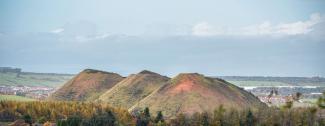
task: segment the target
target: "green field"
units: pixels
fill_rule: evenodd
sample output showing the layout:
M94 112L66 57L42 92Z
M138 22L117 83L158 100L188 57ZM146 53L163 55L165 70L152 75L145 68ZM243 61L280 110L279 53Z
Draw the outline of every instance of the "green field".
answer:
M27 73L21 74L18 76L17 77L17 73L0 73L0 85L13 86L23 85L26 86L43 86L52 87L56 87L60 86L73 77L72 75L68 75L62 74L63 75L57 74L53 75L49 74L39 74Z
M35 101L35 99L33 99L21 96L13 95L0 95L0 101L6 100L11 101Z

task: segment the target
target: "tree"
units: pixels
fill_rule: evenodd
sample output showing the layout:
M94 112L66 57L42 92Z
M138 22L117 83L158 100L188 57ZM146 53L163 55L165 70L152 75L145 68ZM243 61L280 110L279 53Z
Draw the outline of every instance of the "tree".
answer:
M159 110L155 119L155 123L162 122L164 122L164 118L162 112L160 111Z
M37 122L42 124L46 122L47 121L45 117L43 116L41 117L37 120Z
M150 112L148 107L147 106L144 110L144 114L146 118L150 118Z
M325 109L325 90L323 93L323 96L319 97L317 101L317 104L319 108L324 109Z
M68 121L66 121L69 126L79 126L80 125L82 120L80 116L75 115L73 116L69 116L67 120Z
M84 120L82 123L83 125L88 126L114 126L116 121L116 119L112 112L110 111L97 115L95 114L88 120Z
M147 126L149 124L150 120L150 112L148 107L147 106L141 114L136 117L136 125L139 126Z
M323 93L323 96L319 97L317 101L317 104L319 108L324 109L325 109L325 90ZM318 119L318 121L319 125L323 125L321 126L325 125L325 121L324 118L322 118ZM319 116L322 116L322 112L321 115Z
M56 124L58 125L56 126L68 126L67 121L65 120L57 120Z
M159 121L156 125L157 126L166 126L166 123L164 122Z
M177 119L172 120L172 124L178 126L184 126L188 124L188 120L186 118L184 114L181 113L177 115L176 118Z
M201 121L201 125L204 126L209 126L209 124L208 113L203 113Z
M255 121L254 117L255 118L251 110L248 110L248 112L246 116L246 125L249 126L254 126Z
M315 107L312 107L308 108L310 114L309 118L310 120L309 121L309 125L314 125L315 120L317 111L317 108Z
M105 119L106 119L104 123L108 125L105 126L111 126L115 125L116 118L115 117L111 111L108 111L105 115Z
M224 121L225 123L224 118L224 114L226 111L226 109L222 106L224 105L220 105L214 112L213 123L215 125L220 125L220 126L224 125Z
M23 116L23 121L24 119L25 123L27 123L31 126L32 126L32 117L29 115L27 114Z

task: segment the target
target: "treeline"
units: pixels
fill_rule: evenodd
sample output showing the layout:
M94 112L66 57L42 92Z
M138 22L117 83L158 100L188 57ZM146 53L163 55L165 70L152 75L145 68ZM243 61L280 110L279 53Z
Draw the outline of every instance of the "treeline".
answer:
M82 123L85 124L89 124L106 123L109 121L111 125L131 125L135 123L133 118L126 109L119 108L115 108L111 107L107 104L97 103L75 102L62 102L40 101L27 102L5 101L0 101L0 122L12 122L18 119L23 119L27 122L31 123L40 123L42 124L46 122L51 122L64 125L66 124L68 125L72 122L78 122L78 125Z
M151 115L150 108L146 108L143 110L130 113L124 109L111 107L107 104L99 103L73 102L39 102L41 101L28 102L0 101L0 122L11 122L20 119L25 120L25 123L32 124L36 122L42 124L51 122L56 124L58 126L135 126L133 125L140 126L325 126L325 93L323 97L319 98L317 107L310 107L292 108L293 103L288 101L286 105L279 107L271 107L263 109L246 110L230 109L226 109L222 106L220 106L212 112L195 113L191 116L189 116L182 114L177 115L171 118L165 118L163 112L154 113L154 115Z
M325 122L324 117L320 117L320 112L318 112L317 108L295 108L287 109L271 108L263 109L255 111L248 110L244 111L238 111L233 109L229 110L221 107L212 113L200 113L202 114L197 113L193 114L190 118L183 115L178 115L177 118L172 120L170 124L176 126L182 125L183 126L325 126Z

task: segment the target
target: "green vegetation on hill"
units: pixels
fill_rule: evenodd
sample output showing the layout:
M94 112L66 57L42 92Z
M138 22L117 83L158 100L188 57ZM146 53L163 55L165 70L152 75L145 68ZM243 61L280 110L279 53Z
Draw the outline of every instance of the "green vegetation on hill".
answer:
M65 74L49 74L43 73L45 74L39 73L20 73L20 74L8 72L9 73L0 73L0 85L11 86L22 86L20 85L27 86L38 86L57 87L61 86L63 84L73 77L73 75Z
M13 95L0 95L0 101L35 101L35 99L33 99L21 96Z
M128 108L132 106L162 86L169 80L169 78L149 71L142 71L141 73L135 74L129 76L117 84L112 88L99 97L99 101L107 102L108 103L114 106L122 107L124 108Z

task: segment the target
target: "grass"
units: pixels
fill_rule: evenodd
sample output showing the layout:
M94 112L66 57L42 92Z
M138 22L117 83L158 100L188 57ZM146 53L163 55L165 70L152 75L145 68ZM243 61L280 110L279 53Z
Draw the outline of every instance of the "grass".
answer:
M6 101L4 100L9 101L35 101L35 99L25 97L21 96L11 95L0 95L0 101Z
M57 75L39 74L21 74L18 78L16 73L0 73L0 85L13 86L23 85L26 86L38 86L55 87L53 88L60 86L73 77L74 76L68 75Z

